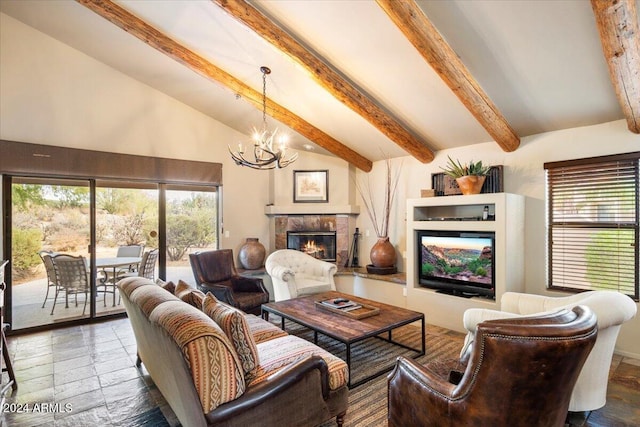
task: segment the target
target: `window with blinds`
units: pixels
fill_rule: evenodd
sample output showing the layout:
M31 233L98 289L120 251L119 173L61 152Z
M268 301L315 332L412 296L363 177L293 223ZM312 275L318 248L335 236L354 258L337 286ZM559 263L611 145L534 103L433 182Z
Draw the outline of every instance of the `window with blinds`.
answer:
M638 240L639 222L638 218L639 164L640 152L561 162L546 163L548 230L548 288L583 291L587 290L616 290L638 300Z

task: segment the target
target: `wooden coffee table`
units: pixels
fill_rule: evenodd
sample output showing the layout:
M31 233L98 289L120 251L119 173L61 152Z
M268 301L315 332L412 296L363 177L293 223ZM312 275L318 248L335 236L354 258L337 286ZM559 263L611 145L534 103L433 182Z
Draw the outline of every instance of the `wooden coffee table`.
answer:
M384 368L352 384L351 377L351 351L352 345L368 338L375 337L407 349L417 352L414 358L425 355L425 319L422 313L354 296L332 291L262 305L262 315L267 321L270 313L282 317L281 329L285 330L285 318L308 328L314 332L314 343L317 343L318 332L332 338L346 345L346 356L349 373L348 388L356 387L391 370L393 365ZM355 319L317 307L316 301L339 298L346 298L352 301L378 308L379 314L361 319ZM417 321L421 321L421 349L416 349L392 340L392 331L397 328ZM387 339L380 335L387 333Z

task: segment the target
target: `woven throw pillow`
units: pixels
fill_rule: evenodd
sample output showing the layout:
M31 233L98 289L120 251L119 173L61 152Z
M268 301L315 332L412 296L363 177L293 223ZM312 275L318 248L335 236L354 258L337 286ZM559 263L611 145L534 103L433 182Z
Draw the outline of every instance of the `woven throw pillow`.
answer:
M175 293L176 285L171 281L167 282L159 278L157 279L156 280L156 284L160 286L164 289L175 295Z
M258 351L253 336L243 313L237 309L221 303L210 293L207 293L203 302L203 312L217 323L232 343L239 358L246 378L249 379L259 364Z
M203 306L204 293L198 290L193 288L188 284L180 279L175 287L175 290L174 294L183 301L201 310L202 310Z

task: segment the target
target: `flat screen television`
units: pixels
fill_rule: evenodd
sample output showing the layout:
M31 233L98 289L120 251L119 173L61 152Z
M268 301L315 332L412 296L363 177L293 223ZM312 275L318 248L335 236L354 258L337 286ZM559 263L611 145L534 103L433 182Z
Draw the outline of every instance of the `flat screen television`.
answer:
M490 232L450 231L421 230L417 232L417 249L418 280L420 285L444 293L465 297L481 296L495 299L495 276L494 257L495 233Z

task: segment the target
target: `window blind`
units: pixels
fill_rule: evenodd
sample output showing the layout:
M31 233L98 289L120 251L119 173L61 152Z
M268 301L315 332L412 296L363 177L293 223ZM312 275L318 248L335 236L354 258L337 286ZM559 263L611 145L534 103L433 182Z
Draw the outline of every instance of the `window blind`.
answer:
M620 155L545 164L547 181L548 245L548 284L551 289L591 290L602 289L620 291L638 300L638 210L638 168L640 152Z

